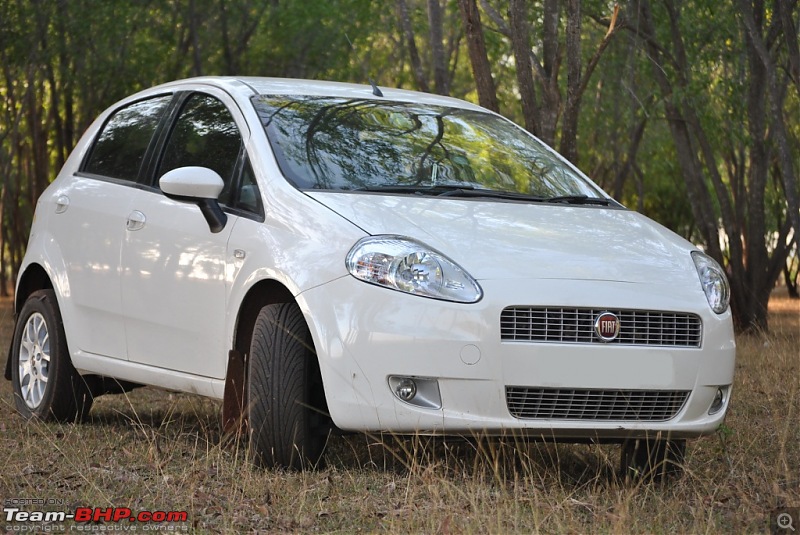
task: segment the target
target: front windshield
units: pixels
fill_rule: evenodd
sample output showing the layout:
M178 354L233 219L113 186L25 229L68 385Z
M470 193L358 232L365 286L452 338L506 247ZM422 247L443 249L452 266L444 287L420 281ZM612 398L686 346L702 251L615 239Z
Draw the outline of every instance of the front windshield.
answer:
M453 187L514 193L544 198L559 196L577 196L600 197L598 190L538 141L510 122L492 114L464 109L413 103L367 99L352 99L324 97L269 96L253 96L253 102L264 126L281 169L289 181L302 190L371 191Z

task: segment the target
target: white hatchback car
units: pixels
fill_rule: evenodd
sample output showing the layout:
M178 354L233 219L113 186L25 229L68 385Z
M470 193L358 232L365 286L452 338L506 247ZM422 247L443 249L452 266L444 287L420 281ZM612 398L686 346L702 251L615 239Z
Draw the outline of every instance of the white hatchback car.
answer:
M24 416L69 421L86 415L96 395L149 385L221 399L226 428L246 423L252 448L260 464L297 467L318 461L330 429L472 436L512 435L570 441L623 442L622 469L665 467L682 455L686 438L713 432L723 421L731 392L735 355L727 279L718 264L691 244L638 213L625 209L555 152L505 118L462 100L407 91L337 83L257 78L198 78L169 83L136 94L111 107L90 126L55 180L41 196L16 287L17 322L5 376L12 380L17 410Z

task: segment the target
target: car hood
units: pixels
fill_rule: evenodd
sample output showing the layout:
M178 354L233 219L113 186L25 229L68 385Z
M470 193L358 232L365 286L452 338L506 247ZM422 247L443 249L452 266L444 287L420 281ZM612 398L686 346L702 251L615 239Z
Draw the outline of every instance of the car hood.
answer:
M601 207L433 198L362 193L306 192L313 198L372 235L393 234L414 238L444 253L477 279L559 279L596 280L656 284L672 284L687 277L697 277L689 252L693 246L667 229L633 211Z

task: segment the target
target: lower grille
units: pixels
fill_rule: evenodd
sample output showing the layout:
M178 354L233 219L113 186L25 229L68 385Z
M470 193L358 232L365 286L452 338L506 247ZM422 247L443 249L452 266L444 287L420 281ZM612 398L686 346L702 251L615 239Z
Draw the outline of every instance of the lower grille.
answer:
M675 417L683 407L691 391L653 390L587 390L538 388L507 386L506 391L507 406L512 416L521 419L587 420L596 421L666 421Z

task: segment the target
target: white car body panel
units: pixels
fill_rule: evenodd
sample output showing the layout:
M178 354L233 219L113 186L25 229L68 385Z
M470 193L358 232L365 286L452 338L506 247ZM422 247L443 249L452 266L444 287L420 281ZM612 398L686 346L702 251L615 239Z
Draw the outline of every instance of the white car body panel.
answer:
M59 245L67 271L72 297L69 304L75 309L66 313L73 320L71 341L76 349L112 357L124 356L125 321L123 315L119 276L120 262L120 246L125 230L125 214L130 203L128 187L107 182L91 181L71 177L59 183L59 187L53 193L56 204L52 209L51 224L58 227L60 241ZM58 213L58 199L69 199L69 205L62 213Z
M346 429L388 430L401 433L415 430L473 432L490 429L546 429L555 436L573 436L576 430L595 429L601 436L626 437L629 430L650 429L671 430L690 437L717 427L722 416L709 417L707 413L718 385L731 385L734 367L729 355L735 346L728 316L719 317L701 306L691 311L701 315L705 325L703 349L626 347L617 345L594 345L589 352L585 345L573 344L500 342L499 324L500 310L510 304L532 303L556 306L589 306L613 308L686 308L687 294L665 285L654 289L648 285L608 282L549 280L524 280L511 284L502 280L481 281L486 295L479 303L468 305L448 303L406 295L345 278L300 295L304 310L315 312L313 333L318 352L330 360L320 359L325 385L341 395L328 395L329 408L336 425ZM505 387L531 385L560 388L625 389L693 389L692 397L677 419L666 422L529 421L511 418L505 403ZM387 383L388 374L439 378L443 410L422 409L396 400ZM481 357L472 365L463 355L475 353L476 347ZM327 310L321 304L336 304ZM321 308L328 316L319 318Z
M300 192L284 179L250 100L253 92L376 99L367 86L293 80L208 78L166 84L129 97L96 119L52 185L41 196L21 274L32 264L41 264L53 283L62 313L72 361L78 371L222 399L229 351L233 348L240 308L249 291L262 281L274 281L286 288L300 306L313 337L331 418L341 429L396 432L464 433L516 431L558 437L625 437L644 432L665 431L681 437L710 433L720 425L728 405L710 417L708 412L717 389L732 384L735 349L730 311L717 315L709 308L689 252L695 247L636 212L606 207L529 204L475 199L441 199L365 193ZM230 215L222 233L211 234L196 205L169 200L151 189L136 189L100 204L94 215L88 203L126 186L75 176L89 145L107 116L124 103L152 95L201 89L222 99L232 111L242 133L264 204L265 222ZM702 348L641 347L620 345L501 342L500 311L511 305L677 311L699 315L703 323ZM372 233L411 236L444 254L477 279L485 295L476 304L453 303L410 295L362 282L349 275L344 259L355 242ZM564 388L692 391L677 417L667 421L528 420L511 417L506 402L506 386ZM421 408L399 400L388 386L389 375L438 379L443 408ZM386 89L384 98L482 110L477 106L446 97ZM126 217L135 209L147 216L143 229L125 231ZM63 214L54 213L61 195L69 195L71 204ZM86 207L84 220L72 221L68 217Z
M221 400L224 393L224 380L215 379L152 366L135 363L124 360L110 358L79 351L72 353L73 361L80 363L80 368L76 363L76 368L84 374L101 373L105 376L141 384L145 384L162 388L169 390L190 393Z
M68 158L57 178L39 198L25 256L19 270L21 276L33 262L41 265L47 273L59 298L65 329L72 333L68 340L71 351L77 351L83 348L107 355L124 354L124 323L121 314L121 302L119 283L116 277L119 266L119 252L111 240L118 239L124 227L124 219L120 216L119 225L114 224L116 210L121 210L129 198L111 194L117 186L110 183L89 184L82 180L75 181L73 176L89 148L88 141L94 138L110 110L98 117L85 132ZM79 221L74 216L77 212L89 210ZM52 232L57 229L61 238L60 242ZM88 255L80 256L81 251L88 251ZM87 316L80 315L78 309L82 310Z
M672 283L678 282L677 277L701 290L694 266L688 252L693 249L692 245L634 212L593 207L511 202L479 202L475 200L424 198L378 195L366 193L331 193L309 192L311 196L371 234L394 234L412 236L447 255L477 279L555 278L559 279L600 280L662 284L666 277L673 277Z
M197 206L188 203L170 200L159 193L147 191L134 191L130 210L138 210L147 217L142 229L126 232L122 253L121 279L128 361L219 379L224 378L226 361L203 357L210 354L226 354L224 311L226 307L226 285L227 241L237 217L230 217L227 226L219 233L211 233Z

